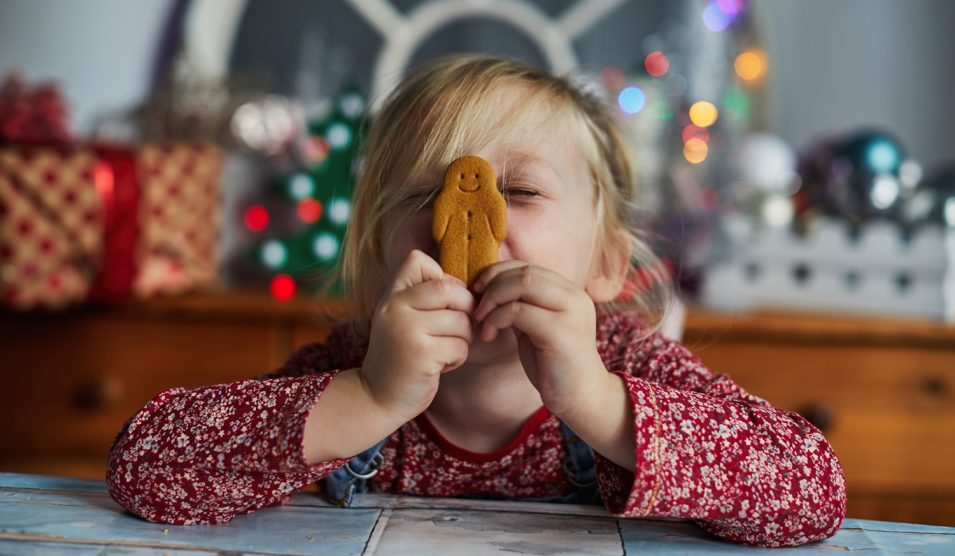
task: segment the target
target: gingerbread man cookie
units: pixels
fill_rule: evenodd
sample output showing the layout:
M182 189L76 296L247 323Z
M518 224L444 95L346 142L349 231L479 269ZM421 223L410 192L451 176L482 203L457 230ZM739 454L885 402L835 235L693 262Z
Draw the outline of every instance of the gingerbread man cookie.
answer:
M455 276L470 285L483 269L498 261L499 248L506 235L506 202L496 186L496 177L493 169L487 161L477 156L465 156L452 162L445 173L443 188L435 201L433 219L433 237L440 247L440 263L445 272Z

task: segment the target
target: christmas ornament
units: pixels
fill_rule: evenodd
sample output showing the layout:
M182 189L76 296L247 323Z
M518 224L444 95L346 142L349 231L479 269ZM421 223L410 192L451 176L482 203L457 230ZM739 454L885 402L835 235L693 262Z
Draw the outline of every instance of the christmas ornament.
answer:
M806 151L800 159L798 171L803 183L797 204L801 214L813 209L819 212L845 219L854 229L876 218L893 217L903 190L900 174L904 153L901 143L890 134L884 131L864 130L842 137L832 138L821 141Z

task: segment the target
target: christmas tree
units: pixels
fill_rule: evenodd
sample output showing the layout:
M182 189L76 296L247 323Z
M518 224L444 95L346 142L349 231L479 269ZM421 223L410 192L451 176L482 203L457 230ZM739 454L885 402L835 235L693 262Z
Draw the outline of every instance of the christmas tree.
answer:
M282 176L271 192L295 210L271 212L286 212L294 214L292 226L272 225L273 214L262 204L254 204L246 208L244 218L246 228L262 237L253 245L251 254L262 268L271 275L270 293L277 299L284 301L292 298L300 288L315 292L328 285L326 281L338 260L351 210L351 200L356 179L359 139L363 134L365 99L356 87L348 87L338 94L326 114L308 123L308 138L303 149L305 163L297 170ZM340 284L331 284L328 293L336 296L340 291ZM288 228L293 231L285 233L276 233Z

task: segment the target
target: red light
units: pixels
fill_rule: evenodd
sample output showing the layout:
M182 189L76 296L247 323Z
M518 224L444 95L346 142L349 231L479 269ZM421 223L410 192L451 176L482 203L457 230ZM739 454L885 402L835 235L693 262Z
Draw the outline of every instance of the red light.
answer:
M603 85L610 91L619 91L623 86L626 78L625 74L621 68L614 66L606 66L600 73L600 79Z
M309 161L315 164L320 163L326 159L330 151L330 146L328 141L323 137L311 137L305 144L304 148L306 157Z
M293 278L286 274L279 274L273 278L270 285L271 296L278 301L283 302L289 301L294 297L296 290L296 284Z
M699 139L705 143L708 143L709 139L708 131L704 128L699 127L689 123L683 130L681 136L684 143L686 143L695 138Z
M663 53L659 51L654 51L647 55L644 62L645 67L648 74L654 77L660 77L666 74L669 69L669 61Z
M323 211L323 206L318 200L311 198L305 198L298 203L296 209L298 217L304 222L310 224L316 222L321 218Z
M260 232L266 229L269 223L269 213L262 205L252 205L245 210L244 217L245 226L252 232Z

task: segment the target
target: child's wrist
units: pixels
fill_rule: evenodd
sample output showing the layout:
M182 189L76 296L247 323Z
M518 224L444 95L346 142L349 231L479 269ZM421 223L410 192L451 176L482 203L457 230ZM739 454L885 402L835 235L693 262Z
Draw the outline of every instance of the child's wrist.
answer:
M362 396L362 407L367 411L376 415L383 423L387 423L396 429L416 416L407 416L402 412L397 410L387 403L379 399L374 390L373 386L367 379L364 369L361 367L354 370Z
M607 410L608 404L618 396L621 386L619 377L606 371L601 363L601 372L597 376L592 388L582 393L575 404L560 412L554 413L578 434L582 434L578 429L583 430L598 426Z

